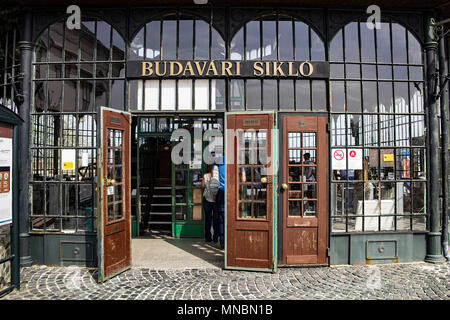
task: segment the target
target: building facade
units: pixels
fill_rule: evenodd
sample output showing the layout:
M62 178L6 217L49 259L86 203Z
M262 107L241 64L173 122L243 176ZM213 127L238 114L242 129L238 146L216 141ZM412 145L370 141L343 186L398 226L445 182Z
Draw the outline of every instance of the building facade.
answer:
M2 103L18 109L24 122L21 131L20 214L22 264L79 265L98 266L104 279L130 265L129 239L149 229L179 237L203 237L203 218L201 177L209 170L204 149L224 154L227 161L225 268L274 270L281 265L317 265L391 263L417 261L443 262L448 221L448 181L445 167L448 145L448 95L446 87L447 38L440 39L441 31L432 21L442 20L443 11L436 7L382 8L378 27L368 21L367 6L329 7L300 7L296 4L245 6L211 1L206 6L187 3L150 7L82 7L80 28L68 29L66 7L31 7L24 10L15 41L22 70L20 93L23 101L14 101L7 58L2 76ZM182 128L188 133L194 155L180 164L170 157L184 139L176 135ZM213 131L222 142L212 147L208 135Z

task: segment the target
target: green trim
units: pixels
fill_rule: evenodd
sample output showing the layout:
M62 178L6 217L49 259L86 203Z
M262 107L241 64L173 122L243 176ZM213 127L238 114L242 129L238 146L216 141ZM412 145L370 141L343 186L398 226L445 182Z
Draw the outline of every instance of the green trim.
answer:
M227 229L228 231L227 222L227 212L228 208L227 203L227 187L225 187L224 194L225 203L224 222L224 266L226 269L228 264L227 257L227 252L228 248L227 244L228 240L228 236ZM226 139L227 135L226 133L228 128L227 125L227 118L228 114L229 113L225 112L224 117L224 126L223 147L223 152L225 155L225 161L226 159L227 142ZM227 166L226 164L225 166L225 177L227 177Z
M278 178L277 180L278 174L277 176L278 170L278 153L279 155L278 148L278 135L277 118L275 112L273 115L274 119L272 139L273 153L272 157L274 162L273 165L274 172L273 173L273 181L272 185L273 189L273 262L272 260L273 268L273 272L277 272L277 267L278 267L277 263L278 259L277 255L278 253L277 249L278 245L277 238L278 240L277 225L278 221L277 220L278 215L277 198L278 200L277 194Z
M16 125L19 125L23 123L24 122L20 116L5 106L0 104L0 122Z
M128 266L126 267L120 271L117 272L107 277L103 277L103 273L101 276L102 278L102 282L106 282L105 281L110 279L132 268L130 267L132 266Z

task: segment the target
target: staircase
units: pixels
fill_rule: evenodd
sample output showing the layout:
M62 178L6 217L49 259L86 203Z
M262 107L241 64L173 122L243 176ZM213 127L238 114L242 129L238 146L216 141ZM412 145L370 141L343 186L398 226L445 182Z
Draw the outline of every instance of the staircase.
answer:
M151 193L151 198L149 202L150 206L150 217L149 222L150 230L164 230L171 231L172 217L172 190L169 178L155 178L155 184Z

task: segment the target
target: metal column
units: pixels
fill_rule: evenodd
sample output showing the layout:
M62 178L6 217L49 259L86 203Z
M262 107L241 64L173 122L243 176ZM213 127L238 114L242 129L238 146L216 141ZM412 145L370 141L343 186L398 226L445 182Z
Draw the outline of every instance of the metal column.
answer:
M29 153L29 139L31 123L30 115L31 107L31 84L32 70L31 65L33 49L32 36L32 16L31 11L29 8L24 17L24 26L22 32L22 37L19 43L21 55L22 90L23 102L19 109L19 115L25 122L19 127L19 142L20 146L19 153L19 158L22 164L19 174L19 220L20 254L20 266L32 265L32 261L29 240L29 214L30 210L29 191L30 160Z
M429 166L430 170L429 175L429 188L428 193L430 197L430 221L430 229L427 239L427 253L425 258L425 262L436 263L446 262L442 254L440 224L440 201L439 197L440 191L439 179L440 177L439 168L440 164L438 155L439 153L439 126L437 96L438 75L436 67L436 60L438 44L438 37L436 33L436 26L433 18L428 18L426 28L426 41L425 45L427 69L427 95L428 127L428 140L429 144L428 151L431 156L429 157L430 161Z

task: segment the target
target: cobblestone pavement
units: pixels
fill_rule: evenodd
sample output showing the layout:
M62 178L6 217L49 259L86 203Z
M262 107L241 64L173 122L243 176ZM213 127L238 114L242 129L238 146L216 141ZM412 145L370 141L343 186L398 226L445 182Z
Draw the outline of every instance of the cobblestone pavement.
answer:
M412 263L371 266L341 266L313 268L282 268L275 274L256 272L232 271L218 269L154 270L143 268L133 268L102 284L97 283L97 271L92 269L73 267L57 267L35 266L22 269L22 289L6 295L2 299L160 299L174 300L179 299L286 299L439 299L450 300L450 264L435 265L424 263Z

